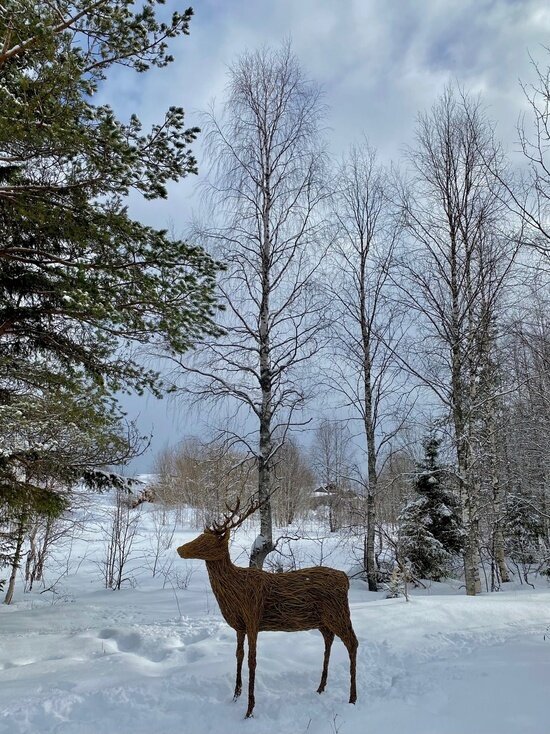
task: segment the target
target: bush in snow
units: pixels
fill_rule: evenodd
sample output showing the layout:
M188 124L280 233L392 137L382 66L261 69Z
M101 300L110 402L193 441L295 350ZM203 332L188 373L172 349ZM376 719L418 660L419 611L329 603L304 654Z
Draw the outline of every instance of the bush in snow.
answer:
M449 474L438 464L438 452L440 441L432 436L424 443L425 453L423 462L419 465L414 489L416 494L405 506L399 517L399 539L403 554L409 561L418 577L439 580L446 575L453 555L461 552L463 541L463 532L461 528L458 500L446 484Z
M105 538L105 552L101 564L103 578L106 588L119 590L124 582L130 580L125 574L132 551L138 528L140 516L139 509L132 508L132 504L127 491L118 487L115 491L115 504L110 510L103 530Z

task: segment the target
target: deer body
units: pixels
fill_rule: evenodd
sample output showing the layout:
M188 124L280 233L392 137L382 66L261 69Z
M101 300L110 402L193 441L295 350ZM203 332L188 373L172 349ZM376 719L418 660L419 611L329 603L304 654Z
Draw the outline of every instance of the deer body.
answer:
M244 655L244 637L248 638L249 689L247 717L251 716L254 706L254 686L256 662L256 644L258 631L292 631L320 629L325 642L324 666L318 692L323 693L326 684L331 646L336 634L348 649L350 660L350 703L356 703L355 671L356 665L357 639L352 627L348 601L349 580L343 572L328 567L317 567L282 573L269 573L256 568L240 568L231 563L228 547L229 530L207 530L193 541L178 548L179 555L184 558L201 558L206 561L210 582L224 619L237 633L237 672L235 690L235 699L240 695L242 686L241 672Z

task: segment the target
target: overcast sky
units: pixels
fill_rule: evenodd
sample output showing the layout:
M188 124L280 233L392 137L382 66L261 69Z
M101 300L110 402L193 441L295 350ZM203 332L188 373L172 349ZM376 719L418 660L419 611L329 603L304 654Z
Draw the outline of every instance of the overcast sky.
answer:
M545 66L550 58L544 47L550 46L550 3L546 0L339 0L196 0L189 38L179 39L171 46L176 60L170 67L138 75L123 71L111 76L103 94L123 118L135 111L144 122L155 122L170 104L185 107L188 125L200 124L200 114L214 98L222 101L228 65L242 52L266 44L277 46L284 38L291 38L293 49L309 77L322 84L328 108L327 138L330 151L337 155L365 133L383 160L397 160L404 146L412 142L417 113L431 106L448 81L459 81L467 90L481 94L489 115L497 124L497 133L509 151L515 150L515 125L525 105L519 81L533 81L529 54ZM155 451L194 431L195 418L190 419L180 405L150 398L129 398L123 402L130 418L137 419L143 433L155 432L151 449L131 466L134 471L149 471ZM145 222L160 227L172 226L182 232L194 209L199 207L196 176L171 187L167 202L132 202L132 214ZM201 167L200 141L194 148ZM177 5L169 0L168 8Z

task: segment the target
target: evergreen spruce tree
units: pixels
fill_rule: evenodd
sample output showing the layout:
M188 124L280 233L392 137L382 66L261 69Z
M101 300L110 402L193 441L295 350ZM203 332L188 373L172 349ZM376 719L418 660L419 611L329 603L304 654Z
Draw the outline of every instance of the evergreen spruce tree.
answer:
M171 63L167 42L188 33L192 9L161 19L163 0L147 0L141 9L131 0L12 0L0 6L0 523L8 531L32 512L59 513L65 501L57 489L82 477L97 484L109 477L97 468L129 458L136 447L135 436L127 427L113 397L119 390L152 390L159 395L165 390L157 372L145 367L136 349L143 344L180 355L205 334L216 333L214 288L218 265L203 250L131 219L124 200L132 190L148 200L166 196L166 184L196 171L196 162L189 148L199 130L185 127L182 107L171 106L159 122L146 131L135 114L121 121L109 105L93 103L111 68L122 66L139 73ZM1 552L10 554L9 532L0 539Z
M399 518L399 535L402 552L411 564L416 575L421 578L439 580L446 575L453 555L460 553L463 543L463 534L460 524L459 502L447 485L448 473L439 465L438 454L440 441L431 435L424 444L425 454L423 462L419 465L414 490L416 495L408 501Z

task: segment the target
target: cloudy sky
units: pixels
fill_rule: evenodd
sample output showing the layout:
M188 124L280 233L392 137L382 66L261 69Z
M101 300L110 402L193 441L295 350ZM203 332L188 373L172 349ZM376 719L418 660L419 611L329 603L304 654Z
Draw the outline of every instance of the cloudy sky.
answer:
M489 116L497 123L497 134L511 153L515 149L515 127L525 105L519 81L533 81L530 55L544 66L550 63L550 4L545 0L339 0L196 0L190 36L172 44L176 61L168 68L134 76L123 71L111 77L103 93L122 118L134 111L146 122L154 122L170 104L184 106L189 125L200 124L200 113L214 99L223 100L227 67L244 49L253 49L264 44L275 45L290 37L294 51L309 76L323 86L328 107L327 138L330 151L337 155L365 132L383 160L398 160L403 147L412 142L417 113L430 107L448 81L458 81L468 90L482 94ZM154 452L194 430L183 406L150 398L128 398L124 403L130 418L137 419L143 433L155 432L151 449L131 467L136 471L148 471ZM167 202L132 202L132 214L150 224L182 231L194 210L200 206L195 176L171 187ZM201 165L200 142L194 149Z

